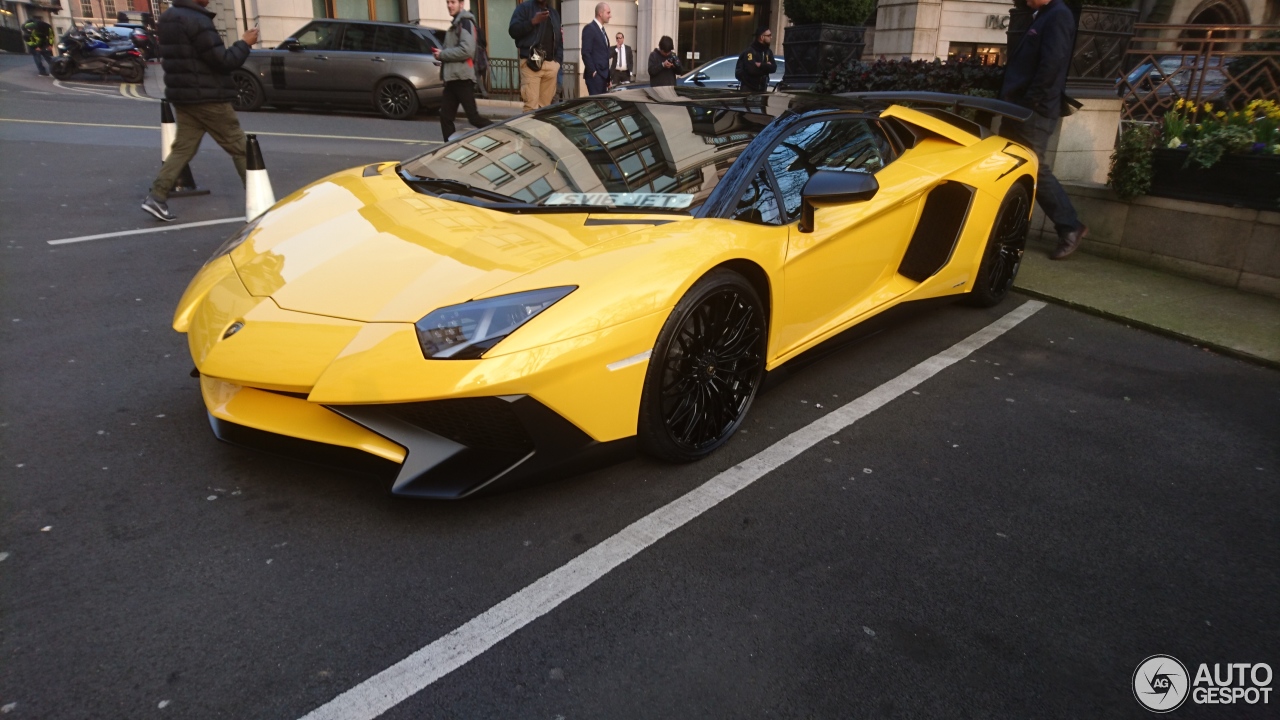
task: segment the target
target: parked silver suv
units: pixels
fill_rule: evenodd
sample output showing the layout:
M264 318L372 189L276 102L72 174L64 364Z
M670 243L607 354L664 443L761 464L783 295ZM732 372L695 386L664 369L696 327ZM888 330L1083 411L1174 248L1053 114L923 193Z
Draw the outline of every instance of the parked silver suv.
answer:
M236 110L256 110L267 104L281 109L293 105L371 107L391 119L410 119L423 107L439 106L443 87L439 62L433 58L432 48L439 46L437 31L424 27L397 23L320 19L309 23L275 49L252 50L243 67L233 74L238 89Z

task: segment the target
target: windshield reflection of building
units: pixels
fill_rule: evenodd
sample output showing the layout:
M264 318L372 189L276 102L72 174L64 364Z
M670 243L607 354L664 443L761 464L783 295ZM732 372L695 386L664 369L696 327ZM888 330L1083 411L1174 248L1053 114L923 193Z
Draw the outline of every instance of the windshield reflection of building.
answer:
M748 107L741 98L731 103L686 104L621 101L608 97L585 99L555 106L490 127L426 158L430 170L419 174L458 180L506 194L527 202L540 202L554 192L665 193L694 194L694 208L702 203L745 146L772 120L765 107Z

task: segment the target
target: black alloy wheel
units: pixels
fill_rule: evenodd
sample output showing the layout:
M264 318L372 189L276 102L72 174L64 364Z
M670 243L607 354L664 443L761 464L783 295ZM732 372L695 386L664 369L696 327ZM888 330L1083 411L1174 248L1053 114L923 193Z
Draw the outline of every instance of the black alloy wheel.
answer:
M767 339L764 306L754 288L742 276L727 270L716 270L701 279L679 302L664 326L649 362L641 404L638 430L641 447L655 457L674 462L689 462L703 458L725 443L741 424L763 380Z
M265 100L263 90L257 79L247 72L238 71L233 73L232 78L236 88L236 94L233 104L234 108L239 111L255 111L261 108Z
M1016 183L1010 189L1001 204L972 290L969 295L969 303L981 307L991 307L1000 303L1007 295L1019 270L1029 230L1030 208L1030 194L1024 184Z
M390 78L379 84L375 93L375 98L378 110L387 118L401 120L410 119L418 112L419 106L417 95L413 87L405 81L397 78Z

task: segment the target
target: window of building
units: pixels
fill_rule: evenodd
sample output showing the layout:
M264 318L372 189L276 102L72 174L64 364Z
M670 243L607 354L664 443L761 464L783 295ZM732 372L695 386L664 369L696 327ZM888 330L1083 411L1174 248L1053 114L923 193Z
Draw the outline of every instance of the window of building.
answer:
M1001 65L1005 63L1006 57L1006 45L994 45L960 42L950 42L948 49L948 60L954 60L978 57L984 65L989 64Z
M313 13L315 17L324 18L367 20L375 20L391 22L403 22L407 14L404 0L312 0Z
M117 16L116 4L114 0L104 0L104 6L105 18L113 23Z
M91 3L86 0L82 0L80 4L81 10L81 18L91 18L95 17L95 13Z

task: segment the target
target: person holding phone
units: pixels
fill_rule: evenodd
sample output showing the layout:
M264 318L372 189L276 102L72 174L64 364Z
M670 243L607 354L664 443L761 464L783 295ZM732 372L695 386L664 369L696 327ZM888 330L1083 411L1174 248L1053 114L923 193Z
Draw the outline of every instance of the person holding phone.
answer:
M648 64L648 69L651 87L669 86L674 87L676 83L676 79L683 71L680 65L678 56L674 52L674 42L670 36L662 36L659 42L658 48L651 53Z
M242 66L260 35L256 27L245 32L240 39L227 48L212 21L216 13L206 10L209 0L173 0L171 7L161 15L158 25L160 51L164 73L165 97L174 107L178 128L171 150L142 205L142 209L159 220L168 222L177 219L167 208L167 199L182 170L195 155L205 134L209 134L231 157L242 182L246 179L246 138L231 102L237 97L237 87L230 73Z
M556 90L557 77L563 58L563 38L560 15L546 0L526 0L518 5L513 13L509 26L509 35L516 43L520 60L520 90L525 112L549 105L553 101Z
M447 141L455 131L454 123L459 105L461 105L471 125L477 128L484 127L492 123L479 114L474 95L474 86L476 79L473 62L477 45L477 26L474 16L462 7L464 0L446 0L446 8L453 20L445 36L444 49L433 48L433 54L441 63L441 76L445 83L439 115L443 138Z

